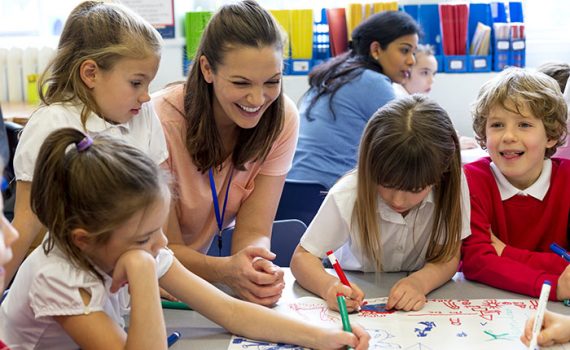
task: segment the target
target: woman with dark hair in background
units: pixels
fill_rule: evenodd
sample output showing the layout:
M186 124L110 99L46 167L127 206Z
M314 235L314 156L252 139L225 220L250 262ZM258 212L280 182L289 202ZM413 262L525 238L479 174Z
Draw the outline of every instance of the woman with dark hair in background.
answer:
M329 188L344 174L355 167L357 158L357 149L362 132L367 122L374 112L395 97L392 82L400 83L409 76L415 61L415 54L421 28L408 14L398 11L388 11L371 16L353 30L351 48L346 52L314 68L309 75L310 88L303 97L300 104L301 125L299 139L293 162L293 166L288 175L289 179L317 181Z

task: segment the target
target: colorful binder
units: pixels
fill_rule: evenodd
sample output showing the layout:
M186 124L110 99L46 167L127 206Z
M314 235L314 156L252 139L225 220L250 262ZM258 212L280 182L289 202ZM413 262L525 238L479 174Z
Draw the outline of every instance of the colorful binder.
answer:
M344 8L328 8L326 11L327 17L327 21L329 24L329 30L331 53L333 57L338 55L348 50L348 37L347 30L346 13Z
M212 12L201 11L199 12L187 12L185 18L186 51L187 56L189 60L192 60L198 47L203 31L212 15Z

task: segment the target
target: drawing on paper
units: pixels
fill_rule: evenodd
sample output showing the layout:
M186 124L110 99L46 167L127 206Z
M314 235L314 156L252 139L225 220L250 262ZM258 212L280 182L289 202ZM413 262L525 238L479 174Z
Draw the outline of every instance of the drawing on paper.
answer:
M282 349L297 350L304 350L305 348L294 345L277 343L278 344L268 342L251 340L249 339L237 336L233 336L230 345L229 349L238 349L261 350L278 350Z
M371 334L370 349L394 350L399 349L418 350L473 349L500 350L504 349L521 350L526 349L520 338L526 319L537 309L537 301L525 299L517 300L486 299L464 300L430 299L421 310L407 312L386 310L385 306L387 298L367 299L361 311L350 315L350 323L359 324ZM341 328L341 318L337 312L329 310L324 300L313 297L305 297L288 304L276 306L276 311L290 314L323 326L337 326ZM302 349L291 345L254 342L242 338L242 342L230 344L229 350L238 349ZM570 343L541 349L570 350Z

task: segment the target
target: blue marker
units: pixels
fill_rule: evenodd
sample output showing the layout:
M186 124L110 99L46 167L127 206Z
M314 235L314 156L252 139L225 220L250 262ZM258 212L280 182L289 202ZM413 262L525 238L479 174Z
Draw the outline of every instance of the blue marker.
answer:
M560 256L568 262L570 262L570 254L563 248L557 244L555 243L553 243L550 245L550 249L556 254Z
M175 343L178 341L181 336L181 335L178 331L174 331L173 333L169 335L167 339L167 343L168 347L170 347Z
M553 242L550 246L550 249L556 254L560 256L568 262L570 262L570 254L563 248L557 244ZM563 302L564 306L570 307L570 300L566 298Z

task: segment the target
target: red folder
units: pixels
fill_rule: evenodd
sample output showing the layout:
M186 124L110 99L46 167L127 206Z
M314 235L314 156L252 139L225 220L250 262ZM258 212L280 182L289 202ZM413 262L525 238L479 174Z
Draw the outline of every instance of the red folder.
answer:
M467 4L455 4L456 16L456 23L457 25L455 33L456 35L456 49L457 55L466 55L467 41L467 37L469 18L469 8Z
M338 55L348 50L348 42L347 25L345 8L326 8L326 14L329 27L329 35L331 54L333 57Z
M444 55L455 55L456 51L455 44L455 34L454 13L453 15L454 9L453 5L445 4L439 4L439 10L441 30L442 39L442 43Z

